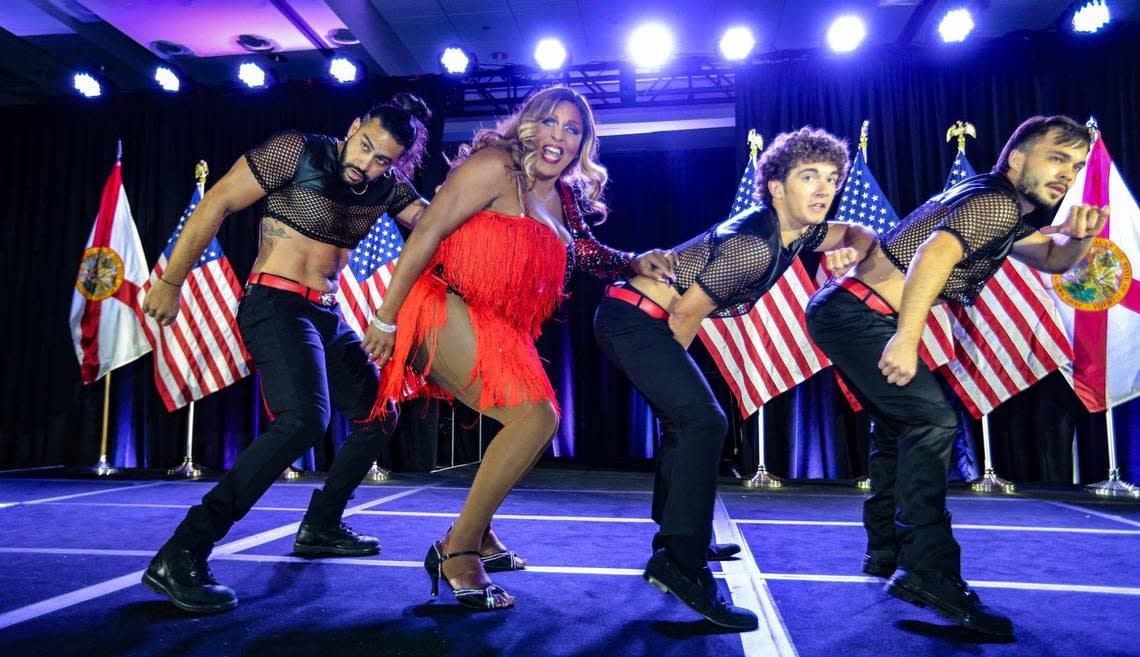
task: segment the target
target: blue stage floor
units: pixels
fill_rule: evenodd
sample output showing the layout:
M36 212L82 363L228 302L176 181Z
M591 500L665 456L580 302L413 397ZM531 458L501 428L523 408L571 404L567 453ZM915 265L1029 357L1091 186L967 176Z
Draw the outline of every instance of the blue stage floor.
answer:
M855 489L820 485L791 486L779 491L753 491L723 479L715 519L716 539L745 543L744 557L717 569L723 592L762 616L761 630L743 635L722 632L640 578L655 527L647 518L652 480L648 474L537 469L507 500L495 520L496 532L532 564L528 571L498 575L495 580L518 597L517 608L502 613L473 613L458 606L448 593L432 602L421 561L430 542L443 534L463 504L470 468L433 476L410 476L360 488L346 519L355 529L381 537L382 555L360 559L305 560L290 555L293 534L318 478L277 484L215 551L212 566L219 580L237 589L241 604L234 612L197 618L180 612L139 583L142 570L185 512L213 484L206 482L104 480L26 475L0 475L0 656L52 655L305 656L633 655L809 657L919 655L1140 656L1140 503L1108 502L1078 493L1043 491L993 497L955 491L949 502L963 555L964 573L985 601L1010 615L1016 627L1013 642L996 642L957 628L932 613L895 600L881 591L882 582L859 573L864 537L859 521L862 497Z

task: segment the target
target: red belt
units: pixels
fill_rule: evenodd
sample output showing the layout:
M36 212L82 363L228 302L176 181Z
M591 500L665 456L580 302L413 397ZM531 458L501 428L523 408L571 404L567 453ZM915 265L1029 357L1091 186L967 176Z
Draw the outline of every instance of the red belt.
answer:
M634 290L614 285L610 285L606 287L605 296L619 300L633 305L655 319L667 319L669 315L667 311L651 299Z
M271 274L259 273L251 273L246 285L259 285L298 294L310 301L330 308L337 303L335 293L322 291L311 288L292 280Z
M838 280L835 284L847 290L856 296L866 305L872 309L883 314L893 314L897 311L889 304L876 292L873 289L857 279L849 277L845 277Z

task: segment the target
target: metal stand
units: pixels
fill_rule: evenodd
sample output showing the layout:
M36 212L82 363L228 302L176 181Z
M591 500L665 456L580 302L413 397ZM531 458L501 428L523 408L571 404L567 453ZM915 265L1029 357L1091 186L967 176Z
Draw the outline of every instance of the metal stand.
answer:
M377 461L374 461L371 467L368 471L364 479L369 482L375 483L387 481L391 479L391 473L387 470L379 465Z
M756 473L748 479L743 481L742 485L747 488L754 488L777 489L783 486L782 479L767 472L765 461L765 439L763 406L757 410L757 458L758 464Z
M1087 486L1086 490L1100 496L1123 497L1140 497L1140 488L1120 478L1116 455L1114 428L1111 406L1104 412L1107 424L1107 434L1109 465L1108 479Z
M989 414L982 417L983 436L984 468L983 476L971 483L970 487L974 492L983 493L1012 493L1016 490L1014 484L996 475L992 464L989 425Z
M182 464L176 468L171 469L167 471L167 475L171 477L178 477L190 479L194 479L200 477L204 474L204 470L197 467L192 460L193 439L194 431L194 424L195 402L190 401L188 411L186 452Z
M435 467L431 472L435 473L467 466L478 463L481 463L483 454L483 414L480 413L478 419L478 453L475 461L465 463L457 464L455 452L456 444L456 429L455 407L453 402L451 409L451 435L450 464L446 466Z
M96 476L106 476L117 473L119 469L113 468L109 462L107 453L108 447L108 434L109 416L110 408L109 404L110 400L111 374L110 370L105 377L104 397L101 438L100 451L100 456L98 462L91 470Z

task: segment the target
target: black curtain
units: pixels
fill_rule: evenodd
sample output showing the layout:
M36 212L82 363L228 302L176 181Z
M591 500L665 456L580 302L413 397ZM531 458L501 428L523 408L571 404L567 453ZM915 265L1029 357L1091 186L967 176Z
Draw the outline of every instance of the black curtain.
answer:
M770 140L774 134L808 124L828 130L857 144L861 121L870 120L868 164L900 216L943 188L955 148L944 140L947 128L959 119L973 123L979 135L967 145L968 157L979 172L991 167L1013 128L1033 114L1067 114L1083 121L1090 115L1098 118L1105 143L1126 180L1140 185L1140 134L1133 114L1140 98L1140 28L1127 23L1090 39L1067 33L1016 34L979 48L883 49L841 58L818 52L740 70L737 77L737 162L744 162L746 133L753 128ZM1081 480L1088 482L1105 478L1105 414L1087 414L1059 374L1053 374L998 408L990 417L993 460L998 473L1019 481L1069 483L1073 476L1072 437L1077 434ZM784 431L782 436L769 432L769 465L775 472L804 476L857 474L865 453L865 421L851 417L827 384L814 382L780 398L770 409L768 425ZM1126 471L1140 454L1140 403L1134 401L1115 409L1120 465ZM806 411L843 419L839 422L797 422L794 413ZM980 424L969 427L980 444ZM830 457L801 457L819 453L821 445ZM844 457L857 466L844 473Z

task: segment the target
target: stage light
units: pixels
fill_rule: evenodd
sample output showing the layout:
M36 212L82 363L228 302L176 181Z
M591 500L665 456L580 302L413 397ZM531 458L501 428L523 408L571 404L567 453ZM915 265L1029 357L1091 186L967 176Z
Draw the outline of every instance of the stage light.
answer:
M464 50L458 47L448 47L443 52L440 58L440 63L447 72L454 75L462 74L466 72L471 62L470 58Z
M88 98L93 98L101 96L102 90L101 86L97 79L88 73L76 73L73 79L73 86L79 93Z
M636 28L631 34L628 44L628 51L636 66L641 69L657 69L669 60L672 55L674 46L674 39L672 33L663 25L656 23L649 23Z
M345 57L335 57L330 61L329 72L332 77L340 83L348 83L357 80L358 71L357 67L352 61Z
M241 81L249 88L260 88L266 86L267 76L265 70L256 64L251 62L245 62L240 65L238 76Z
M939 25L939 32L943 41L947 43L958 42L964 41L975 25L969 10L965 9L956 9L948 12L943 18Z
M561 69L567 58L567 52L564 46L558 39L552 38L544 38L537 43L534 53L534 57L540 68L550 71Z
M1105 0L1092 0L1075 12L1072 21L1073 29L1078 32L1089 33L1094 33L1110 22L1110 13Z
M154 78L162 89L169 92L179 92L181 85L180 79L174 71L167 67L163 66L156 67Z
M755 45L755 39L751 31L746 27L732 27L725 32L719 42L719 48L725 59L732 61L741 61L748 57Z
M846 15L838 18L831 24L827 34L827 40L830 47L833 51L845 53L853 51L857 48L866 36L866 28L862 19L853 15Z

